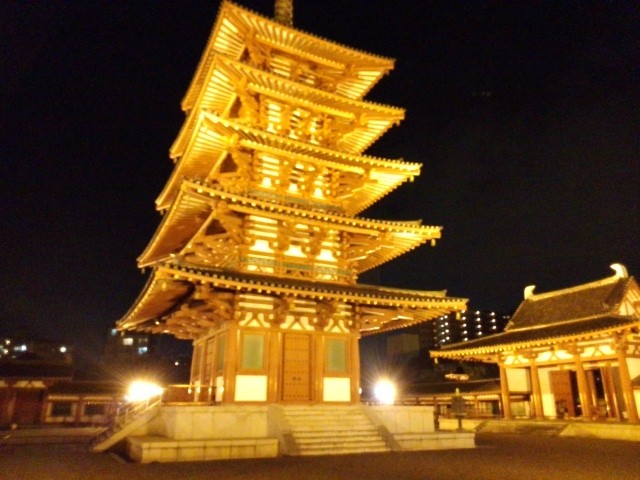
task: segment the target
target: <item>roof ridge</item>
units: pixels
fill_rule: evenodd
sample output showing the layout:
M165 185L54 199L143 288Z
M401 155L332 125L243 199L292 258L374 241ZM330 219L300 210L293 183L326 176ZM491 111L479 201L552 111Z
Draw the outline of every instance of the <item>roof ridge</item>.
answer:
M583 317L557 321L549 323L545 323L527 326L519 328L513 328L508 331L511 332L518 332L542 329L560 325L566 325L601 318L609 317L632 318L634 315L623 315L607 312L603 312L597 314L585 316Z
M628 281L631 277L621 277L615 274L614 275L601 279L584 284L573 286L551 291L545 292L538 294L532 293L523 303L530 300L531 301L543 300L547 298L559 296L602 286L616 283L622 280Z

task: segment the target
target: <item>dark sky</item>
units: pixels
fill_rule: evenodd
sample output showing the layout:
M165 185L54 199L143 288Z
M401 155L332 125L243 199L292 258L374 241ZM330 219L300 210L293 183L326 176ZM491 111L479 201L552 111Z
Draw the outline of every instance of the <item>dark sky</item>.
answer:
M524 286L536 283L539 293L609 276L611 262L625 263L632 274L640 273L640 2L589 2L435 1L419 0L296 0L294 22L298 28L356 48L396 59L396 69L366 97L372 101L407 108L405 121L376 143L367 154L424 163L422 176L386 197L362 216L384 219L423 219L426 224L444 225L443 238L436 248L422 247L365 276L365 281L417 289L448 289L450 295L471 298L471 308L511 310L519 304ZM185 117L178 106L198 63L218 10L218 1L109 2L108 1L3 1L1 8L1 147L0 178L2 267L0 271L0 334L28 327L33 333L75 343L78 349L98 351L107 330L130 308L148 278L135 265L161 218L153 205L173 167L167 153ZM238 0L244 6L271 17L273 0Z

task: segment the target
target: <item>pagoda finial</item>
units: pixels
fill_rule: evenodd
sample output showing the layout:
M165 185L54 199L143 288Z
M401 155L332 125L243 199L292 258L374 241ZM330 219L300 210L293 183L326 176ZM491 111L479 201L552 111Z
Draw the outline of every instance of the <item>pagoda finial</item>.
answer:
M274 17L275 21L289 27L293 26L293 0L275 0L275 4Z

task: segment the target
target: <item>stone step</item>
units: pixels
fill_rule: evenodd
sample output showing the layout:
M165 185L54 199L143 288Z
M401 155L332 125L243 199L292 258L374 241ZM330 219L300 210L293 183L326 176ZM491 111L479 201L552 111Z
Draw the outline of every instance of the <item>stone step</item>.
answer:
M364 450L360 448L346 448L342 449L330 448L321 448L317 449L301 450L300 453L301 456L311 456L334 455L359 454L366 453L386 453L390 452L390 448L386 447L375 448Z
M320 438L294 438L299 447L304 449L313 448L320 446L340 448L343 447L350 447L357 446L364 449L371 447L377 448L378 447L386 447L386 443L378 438L368 438L364 439L360 437L352 438L336 438L328 439L324 437Z
M335 417L344 418L358 418L362 417L362 412L329 412L331 411L323 412L307 412L301 411L291 412L285 411L285 416L289 418L337 418Z
M328 428L346 429L351 428L357 428L365 426L370 426L371 424L369 420L365 418L356 420L332 419L315 419L311 418L299 419L287 419L289 423L293 428L298 426L302 427L312 425L319 425Z
M367 430L360 430L356 432L352 431L335 431L313 430L303 430L305 431L292 430L292 435L296 438L316 438L320 437L343 438L348 438L356 436L360 438L373 437L378 439L378 431L372 427Z
M359 407L349 406L285 406L283 410L284 416L289 425L293 439L301 455L333 455L378 452L389 452L390 449L369 419Z

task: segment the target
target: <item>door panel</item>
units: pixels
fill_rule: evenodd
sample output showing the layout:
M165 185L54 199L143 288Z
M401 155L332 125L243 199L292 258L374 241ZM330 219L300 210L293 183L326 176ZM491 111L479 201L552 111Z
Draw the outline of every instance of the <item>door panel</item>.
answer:
M283 382L282 399L285 401L308 401L311 399L310 394L310 356L311 336L306 334L292 333L288 333L284 335L283 374Z
M554 396L556 404L557 415L561 417L567 416L571 417L575 417L576 415L575 405L573 400L574 394L571 382L571 371L561 370L559 371L550 371L549 374L551 391Z

